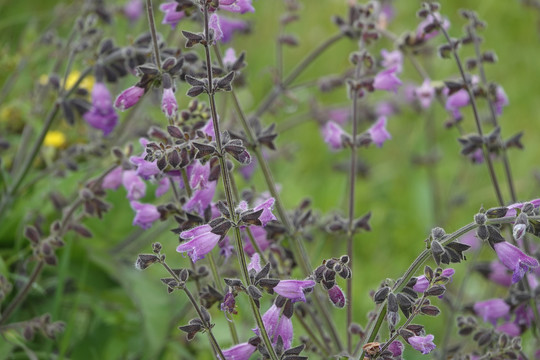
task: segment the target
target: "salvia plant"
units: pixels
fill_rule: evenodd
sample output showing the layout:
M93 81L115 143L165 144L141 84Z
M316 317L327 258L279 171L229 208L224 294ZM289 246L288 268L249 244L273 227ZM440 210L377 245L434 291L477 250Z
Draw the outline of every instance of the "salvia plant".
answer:
M131 0L120 3L89 0L57 5L50 23L27 28L15 62L2 60L9 71L0 92L0 222L0 358L253 359L394 359L430 357L438 359L540 359L540 205L537 174L516 174L526 157L521 132L504 113L511 110L509 96L492 72L519 80L534 95L535 81L522 72L520 58L535 58L539 52L519 54L522 39L516 37L512 64L499 62L486 21L473 8L452 13L437 3L271 0ZM540 7L535 1L506 5L529 20ZM508 35L516 22L508 13L493 31ZM534 150L534 137L526 138Z

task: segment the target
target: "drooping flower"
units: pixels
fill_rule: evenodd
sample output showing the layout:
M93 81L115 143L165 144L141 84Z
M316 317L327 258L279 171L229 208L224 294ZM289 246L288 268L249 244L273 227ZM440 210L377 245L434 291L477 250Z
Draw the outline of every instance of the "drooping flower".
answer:
M422 293L426 291L428 289L429 285L429 281L426 277L425 275L422 275L418 277L417 276L417 280L413 288L416 292ZM446 277L451 279L453 275L455 272L455 270L451 268L447 268L442 271L442 276Z
M180 20L185 17L185 13L182 11L177 11L178 3L178 2L174 1L170 2L162 3L159 7L160 11L164 12L164 17L161 24L167 24L171 25L171 28L174 29Z
M123 10L124 10L124 14L131 22L135 22L136 21L140 18L143 13L143 1L141 0L128 0L125 4Z
M231 66L236 62L237 58L234 48L227 48L224 55L223 60L224 65L229 66Z
M344 307L346 303L346 299L344 294L342 290L338 285L335 285L330 289L328 291L329 298L333 305L339 308L343 308Z
M239 13L243 14L247 12L254 12L255 10L252 4L252 0L220 0L219 5L220 9L225 10L230 12Z
M293 328L291 319L286 316L285 314L281 314L281 310L274 303L266 312L262 317L263 323L268 335L271 339L272 343L275 345L280 337L282 338L285 350L286 349L290 348L292 342L293 334ZM252 330L260 337L260 332L258 328Z
M538 260L525 254L517 247L503 240L499 242L496 242L490 238L489 243L495 251L500 261L509 269L513 271L512 283L518 282L525 274L528 270L539 266Z
M452 116L456 119L461 119L462 117L460 109L468 105L470 100L468 92L464 89L461 89L456 92L449 96L448 96L445 107L448 111L452 113Z
M220 41L223 37L223 32L221 28L220 19L217 13L213 13L210 17L208 24L209 29L213 31L214 37L213 37L215 41Z
M136 86L132 86L120 93L116 99L114 105L119 110L123 111L135 105L140 99L145 92L144 88Z
M431 86L431 82L429 79L425 79L421 86L415 89L415 95L419 102L422 108L427 109L430 105L434 97L435 93L435 89Z
M384 68L390 68L395 67L396 69L396 73L400 73L402 72L403 64L403 55L401 51L399 50L389 51L385 49L381 49L381 54L383 58L382 63L381 63Z
M181 233L179 237L187 241L182 243L177 247L176 251L182 253L186 252L193 262L201 259L214 248L222 236L211 232L212 229L210 225L206 224L205 225L201 225Z
M189 178L189 184L192 189L198 189L205 188L208 184L210 173L210 162L203 164L199 161L195 161L192 166L190 171Z
M476 314L481 317L486 322L490 322L495 324L498 319L504 317L509 314L510 307L504 300L497 298L493 299L487 300L486 301L476 302L473 307Z
M431 26L435 21L435 20L441 24L442 28L446 30L450 27L450 23L447 19L442 17L439 13L435 13L434 15L430 14L418 25L417 30L417 37L426 41L438 35L440 29L436 28L434 30ZM432 31L425 31L428 29Z
M143 204L137 201L131 201L131 205L132 209L136 211L136 214L133 220L133 225L138 226L144 229L150 228L154 222L160 218L160 214L155 205L149 204Z
M178 104L172 88L168 88L163 90L162 103L161 108L163 112L167 117L168 119L172 119L176 118L178 108Z
M484 277L495 283L503 286L508 287L512 284L512 275L506 267L498 260L495 260L489 263L481 263L476 265L474 269L480 273Z
M225 294L223 301L220 305L220 310L224 311L225 315L229 321L231 321L228 316L228 314L237 314L236 308L235 310L236 304L234 294L230 291Z
M278 220L272 212L273 207L275 202L275 198L271 197L266 200L259 204L259 205L255 206L253 210L256 212L260 210L264 210L263 211L259 217L259 219L261 222L264 228L269 221Z
M127 196L130 201L137 200L141 198L145 195L146 191L146 184L137 175L135 170L127 170L122 173L122 185L126 188L127 192Z
M389 91L397 92L398 89L402 84L401 80L396 76L397 69L396 65L394 67L386 69L378 73L375 77L373 82L373 86L375 89Z
M372 125L368 131L370 135L372 140L378 147L382 147L383 144L386 140L391 139L391 134L386 130L387 118L385 117L379 117L376 123Z
M404 346L402 342L398 340L394 340L389 346L388 349L392 354L395 357L402 355L404 348Z
M222 351L223 355L225 356L225 360L249 360L251 356L256 350L258 348L247 342L245 343L241 343L230 348Z
M195 210L198 214L203 215L206 208L211 204L217 185L217 181L213 181L207 183L206 187L200 188L193 192L192 196L184 206L183 205L184 210L189 211Z
M504 90L500 85L496 89L496 97L494 105L495 105L495 108L497 115L501 115L503 107L508 106L509 102L508 98Z
M346 134L344 130L334 121L328 121L322 128L321 130L324 142L325 142L329 145L332 150L337 150L343 147L342 136Z
M92 127L103 131L104 136L106 136L116 127L118 120L118 116L112 105L112 97L104 83L96 82L92 90L92 106L90 110L83 115L83 117L87 122Z
M115 190L119 188L119 187L122 183L122 167L118 166L104 177L102 183L102 188L105 189L111 189Z
M276 293L282 296L292 300L293 302L300 301L305 302L306 300L304 292L304 289L308 289L314 287L316 283L312 280L281 280L273 289Z
M260 257L258 253L254 253L251 258L251 260L247 267L247 269L248 271L252 269L257 272L260 272L262 268L260 262Z
M151 177L160 173L160 171L157 165L157 160L149 161L145 160L146 152L147 151L143 150L142 154L139 156L131 156L129 160L133 165L137 166L136 174L146 180L150 179ZM150 142L144 138L140 138L139 142L144 149L145 149L147 145Z
M219 20L220 27L222 32L221 42L225 43L229 42L232 38L235 32L241 32L246 30L249 28L249 24L245 21L238 19L234 19L230 18L220 15Z
M425 336L413 336L408 338L407 340L411 346L415 349L419 351L423 354L427 354L429 353L436 348L436 346L433 342L434 338L434 335L430 334L429 334Z

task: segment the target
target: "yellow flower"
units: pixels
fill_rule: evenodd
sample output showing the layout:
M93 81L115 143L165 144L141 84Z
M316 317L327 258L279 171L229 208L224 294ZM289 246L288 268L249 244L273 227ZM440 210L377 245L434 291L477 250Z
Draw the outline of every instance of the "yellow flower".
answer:
M71 89L75 84L79 78L81 74L78 70L74 70L72 71L71 71L67 78L66 83L66 89ZM91 75L87 75L82 81L79 86L79 88L82 88L90 92L91 91L95 81L94 77Z
M66 142L66 138L65 134L59 131L48 131L46 135L44 141L44 145L47 146L57 148L61 148L65 146Z
M48 75L44 74L42 74L39 78L39 84L43 86L46 86L48 84L49 80L49 79Z

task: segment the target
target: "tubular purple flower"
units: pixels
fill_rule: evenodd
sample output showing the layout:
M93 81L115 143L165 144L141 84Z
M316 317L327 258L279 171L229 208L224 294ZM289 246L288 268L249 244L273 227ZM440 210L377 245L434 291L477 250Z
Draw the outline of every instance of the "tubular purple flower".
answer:
M161 108L163 112L167 117L168 119L172 119L176 118L178 108L178 104L172 88L168 88L163 90L162 103Z
M132 86L119 94L115 101L114 106L119 110L123 111L135 105L140 99L145 92L144 88L136 86Z
M417 281L413 288L416 292L422 293L426 291L427 290L429 286L429 282L425 276L426 275L422 275L418 277L417 276ZM452 279L453 274L454 276L455 270L452 268L447 268L442 271L442 276Z
M314 287L316 283L312 280L281 280L273 289L276 293L286 298L290 299L294 302L300 301L305 302L306 300L304 292L304 289L308 289Z
M243 14L247 12L254 12L255 10L252 4L252 0L221 0L219 3L219 7L221 10L225 10L230 12L239 13Z
M415 89L415 95L419 102L422 108L426 109L429 108L435 94L435 90L432 85L431 87L431 82L429 79L425 79L421 86Z
M128 192L127 196L130 201L137 200L141 198L145 195L146 191L146 185L140 178L137 174L135 170L128 170L123 172L122 177L122 183Z
M140 18L143 13L143 1L141 0L130 0L125 3L123 10L124 10L124 14L131 22L135 22L136 21Z
M284 315L281 315L281 310L274 303L266 312L262 317L263 323L266 329L267 333L271 339L274 346L277 342L280 335L284 344L284 348L286 349L290 348L292 342L293 334L293 328L291 319ZM252 330L260 337L260 332L258 328Z
M497 260L496 260L490 263L490 272L488 275L488 279L492 281L497 284L507 287L511 286L512 282L512 276L509 272L507 268Z
M105 176L102 182L102 188L105 189L111 189L116 190L122 183L122 167L118 166L108 174Z
M225 356L225 360L249 360L252 354L256 351L256 347L247 342L245 343L241 343L230 348L222 351L223 355Z
M185 13L182 11L178 11L176 10L179 4L175 1L163 3L159 6L160 11L164 12L164 17L161 24L167 24L171 25L171 28L174 29L180 20L185 17Z
M514 203L516 204L512 204L507 207L508 209L505 215L505 217L516 216L517 214L517 209L522 209L525 204L526 203ZM538 208L540 205L540 198L538 199L531 200L528 202L532 204L534 208Z
M503 107L508 106L509 102L508 98L504 90L501 86L498 86L496 90L496 98L495 103L494 103L497 115L501 115Z
M338 308L342 308L344 307L346 303L346 299L344 294L342 290L338 285L335 285L330 289L328 291L329 298L333 305L337 307Z
M106 136L116 127L118 120L118 116L113 108L111 95L106 86L100 82L96 82L92 90L92 106L90 110L83 115L83 117L87 122L92 127L103 131L103 135Z
M236 53L234 49L232 48L227 48L227 50L225 52L223 59L223 63L227 66L232 66L237 59Z
M220 19L217 13L213 13L210 17L208 24L209 29L213 30L214 36L214 41L220 41L223 37L223 32L221 28L220 21Z
M462 116L459 109L468 105L470 100L468 92L464 89L462 89L448 96L445 107L448 111L452 113L452 116L456 119L461 119Z
M525 254L517 247L505 241L502 241L494 243L490 238L490 244L495 251L500 261L509 269L513 271L512 283L518 282L525 274L529 270L539 266L538 260Z
M262 251L266 250L270 246L270 242L267 238L267 234L263 227L257 226L250 226L251 232L255 241L261 250ZM255 256L256 252L247 234L245 234L244 239L245 243L244 247L244 251L250 256Z
M160 197L166 193L169 190L170 186L170 182L168 177L164 177L159 180L157 189L156 187L155 195L156 197Z
M372 140L378 147L382 147L382 146L386 140L391 139L391 134L386 130L387 118L385 117L379 117L376 123L371 126L368 131L370 135Z
M237 314L237 312L235 308L236 306L235 298L232 292L228 291L224 297L223 301L220 306L221 310L224 312L226 317L228 321L232 321L233 320L229 319L228 314Z
M272 212L273 206L275 202L275 198L271 197L266 200L260 204L254 207L254 211L256 212L262 209L263 211L259 217L259 219L261 222L264 228L269 221L278 220Z
M394 67L384 70L378 73L375 77L373 82L373 86L375 89L389 91L397 92L398 89L402 84L401 80L396 76L397 68L395 65Z
M151 177L160 173L160 171L157 165L157 160L152 161L152 162L145 160L146 153L145 149L140 156L131 156L129 160L133 165L137 166L136 174L146 180L150 179ZM144 138L140 138L139 141L141 145L144 150L149 141Z
M442 27L446 30L450 27L450 23L447 19L442 17L439 13L435 13L435 16L430 14L418 25L417 30L417 38L420 38L426 41L438 35L439 31L438 29L427 32L425 31L426 27L430 26L436 20L441 23Z
M495 328L497 331L505 333L510 336L512 337L516 337L521 335L521 330L519 326L513 322L507 322Z
M400 73L402 72L403 64L403 55L400 50L389 51L385 49L381 49L381 55L383 59L381 63L384 68L390 68L395 67L396 69L396 73Z
M321 130L324 142L328 144L332 150L337 150L343 147L342 136L346 134L344 130L334 121L328 121Z
M219 22L222 34L221 42L226 43L232 40L233 34L236 32L241 32L246 30L249 28L249 24L242 20L229 18L221 15L219 18ZM226 64L225 59L224 62Z
M395 357L401 356L403 352L404 348L404 344L400 341L399 340L395 340L389 345L388 350L393 353L391 354Z
M175 251L182 253L187 253L194 262L201 259L215 247L220 240L221 236L211 232L212 229L210 225L205 224L180 233L180 238L188 241L179 245Z
M260 257L258 253L254 253L251 258L250 262L247 267L248 271L252 269L257 272L260 272L262 269L260 262Z
M184 210L189 211L195 210L198 214L203 215L206 208L211 204L217 185L217 181L208 182L206 188L201 188L197 190L193 193L191 198L183 207Z
M494 299L486 300L487 301L476 302L473 307L476 314L481 317L486 322L490 322L494 325L498 319L504 317L509 314L510 307L504 300L497 298Z
M433 342L434 338L434 335L430 334L429 334L425 336L413 336L408 338L407 340L411 346L415 349L419 351L423 354L427 354L429 353L436 348L436 346Z
M150 228L154 222L160 218L160 214L155 205L149 204L143 204L137 201L131 201L131 205L132 209L136 211L136 214L133 221L133 226L138 226L144 229Z
M189 182L192 189L204 188L207 186L210 174L210 163L208 162L203 165L200 161L196 160L191 169Z

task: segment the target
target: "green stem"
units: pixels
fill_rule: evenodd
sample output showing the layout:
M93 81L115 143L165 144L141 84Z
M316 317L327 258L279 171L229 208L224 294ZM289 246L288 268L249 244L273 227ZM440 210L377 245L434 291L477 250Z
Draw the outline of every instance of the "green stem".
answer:
M161 65L159 49L159 45L158 45L156 29L154 17L153 10L152 0L146 0L146 8L150 31L152 39L155 62L159 70L161 70Z

